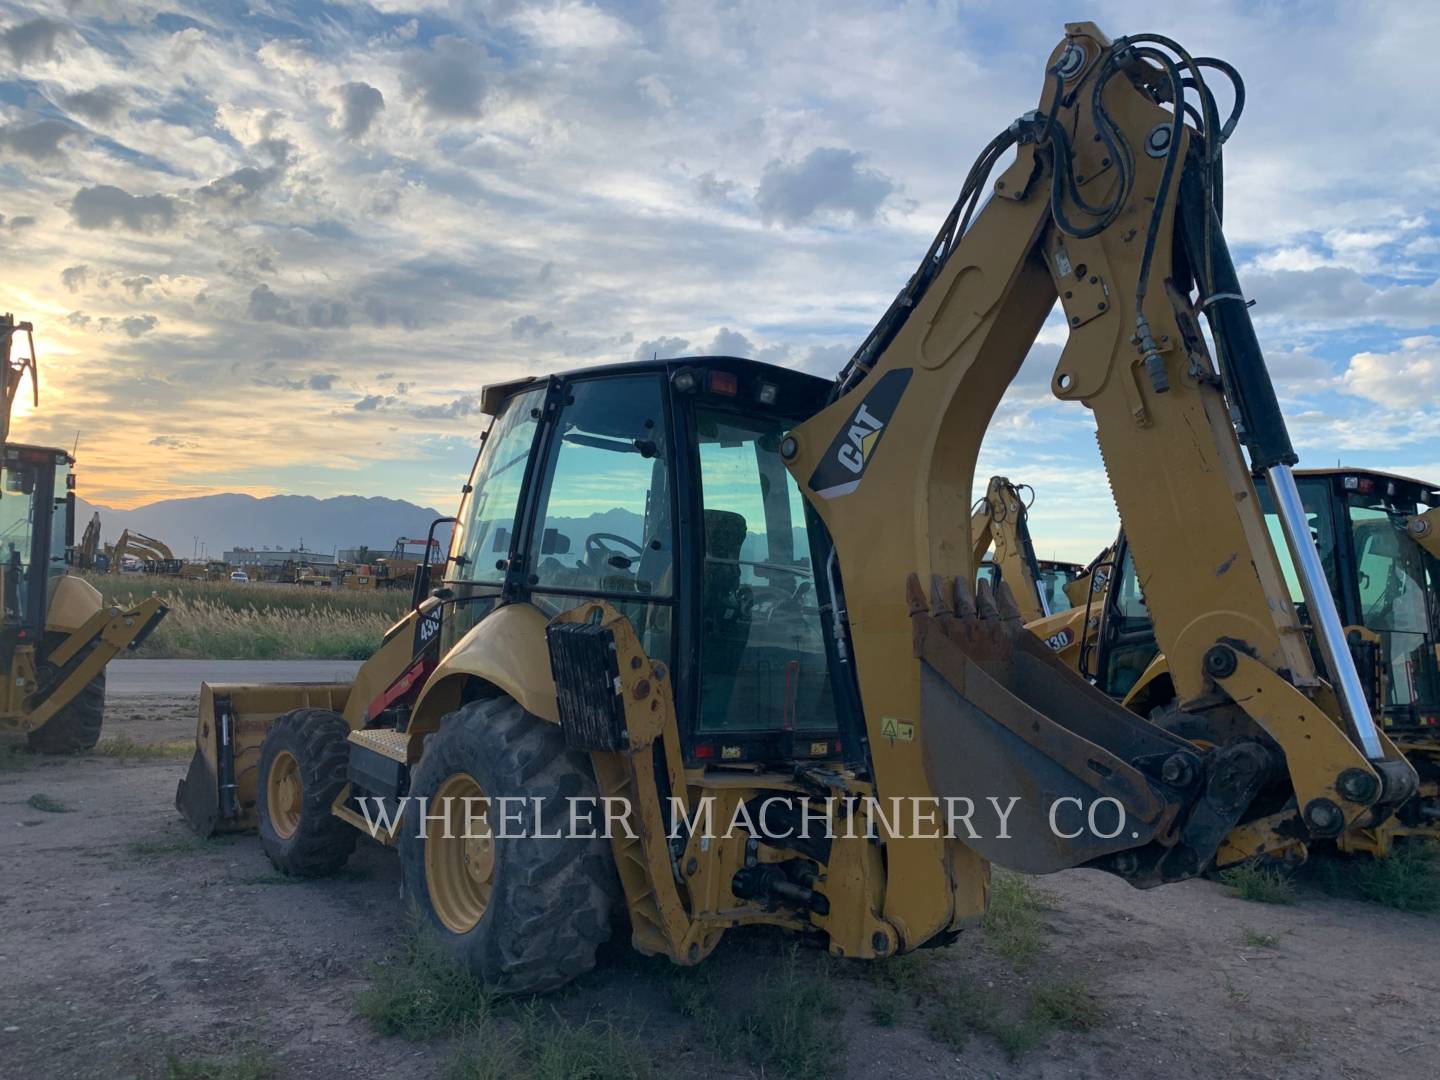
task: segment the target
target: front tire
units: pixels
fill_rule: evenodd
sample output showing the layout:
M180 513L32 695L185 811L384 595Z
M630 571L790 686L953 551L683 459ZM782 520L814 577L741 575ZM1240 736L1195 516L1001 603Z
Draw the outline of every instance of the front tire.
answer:
M43 725L27 734L27 744L32 751L48 755L73 754L92 749L98 742L102 727L106 688L106 676L103 668L80 690L76 696Z
M570 799L595 799L596 789L588 757L568 749L559 727L527 713L512 698L498 697L470 703L445 718L439 731L429 737L413 778L399 844L404 888L450 953L494 993L527 995L555 989L594 967L596 948L610 936L612 915L621 899L609 843L603 836L569 837ZM508 809L508 817L498 836L489 828ZM421 823L419 798L427 799L427 817ZM466 829L467 798L490 801L469 803L470 827Z
M262 746L256 790L260 840L267 855L280 873L298 877L320 877L337 871L354 851L357 830L333 815L330 808L347 782L350 730L342 716L330 710L310 708L284 713L272 723Z

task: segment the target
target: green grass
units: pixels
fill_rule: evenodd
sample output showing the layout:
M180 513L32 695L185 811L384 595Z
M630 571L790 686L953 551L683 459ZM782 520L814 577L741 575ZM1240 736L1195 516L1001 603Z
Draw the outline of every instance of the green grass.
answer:
M97 756L111 758L124 762L135 761L179 760L189 757L195 750L194 740L175 740L155 742L140 742L127 735L119 735L99 742L89 753Z
M279 1068L265 1051L254 1049L230 1055L211 1057L183 1056L175 1052L166 1053L165 1074L166 1080L272 1080L281 1076Z
M1353 856L1348 858L1330 857L1315 861L1314 874L1321 887L1332 895L1361 900L1407 912L1424 913L1440 909L1440 845L1427 841L1401 840L1386 857Z
M795 942L784 944L777 958L757 956L758 971L740 996L720 984L714 969L703 964L694 968L655 968L657 976L665 981L673 1007L696 1025L699 1045L721 1058L748 1062L763 1076L822 1078L831 1075L842 1058L843 1035L840 1026L840 997L829 956L803 953Z
M1105 1011L1084 982L1074 977L1050 978L1031 984L1018 1016L997 994L983 992L968 984L953 981L941 986L936 998L939 1007L929 1014L927 1027L931 1036L957 1052L963 1051L974 1034L983 1034L992 1037L1012 1061L1021 1058L1057 1030L1088 1031L1103 1023Z
M73 812L72 808L61 801L43 793L36 793L27 800L27 805L32 809L42 812L59 814Z
M417 922L405 936L398 951L388 959L371 967L372 984L357 1000L357 1010L378 1034L420 1040L446 1034L465 1035L483 1027L491 1017L492 1000L476 978L457 964L432 935L421 928Z
M1053 906L1053 898L1022 875L996 871L992 877L988 909L982 923L986 940L994 951L1018 970L1028 967L1038 955L1042 947L1044 930L1041 915Z
M228 845L234 838L226 836L202 838L177 825L163 829L158 835L132 840L126 844L125 851L131 856L137 858L154 858L178 855L189 855L217 849Z
M1278 870L1251 864L1245 864L1221 872L1219 876L1222 883L1234 896L1247 901L1274 904L1293 904L1296 899L1295 889L1288 877Z
M1241 943L1250 948L1271 949L1279 947L1280 936L1261 932L1249 927L1241 927Z
M152 595L159 595L171 610L135 655L143 657L223 659L366 659L377 648L385 629L408 608L409 594L406 590L333 590L267 583L235 584L138 575L86 575L86 579L101 591L106 603L126 607Z
M25 772L39 762L40 756L31 751L22 739L0 738L0 774L9 774Z

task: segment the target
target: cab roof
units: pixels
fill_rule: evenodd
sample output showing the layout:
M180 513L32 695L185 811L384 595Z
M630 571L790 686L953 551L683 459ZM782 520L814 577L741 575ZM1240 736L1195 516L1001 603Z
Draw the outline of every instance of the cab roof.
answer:
M687 368L727 370L741 376L774 382L786 390L786 397L806 396L820 402L833 384L831 380L792 369L741 357L721 355L701 355L597 365L553 373L553 377L562 379L611 375L656 372L669 376ZM481 392L481 412L490 416L497 416L505 401L517 392L542 382L547 376L528 376L484 386Z

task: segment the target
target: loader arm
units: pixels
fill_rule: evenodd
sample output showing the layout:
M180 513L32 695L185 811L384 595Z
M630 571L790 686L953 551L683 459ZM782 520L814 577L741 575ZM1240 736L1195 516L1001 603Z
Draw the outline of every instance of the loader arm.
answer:
M988 548L994 547L993 558L1003 580L1010 584L1023 619L1028 622L1047 617L1051 612L1045 593L1027 522L1028 507L1017 485L1002 475L990 478L984 497L976 502L971 515L971 534L973 542L972 565L978 566Z
M1250 470L1264 471L1283 496L1295 459L1220 229L1220 148L1237 116L1222 122L1202 75L1234 71L1218 61L1193 61L1170 41L1150 34L1111 43L1092 23L1075 23L1050 57L1040 107L997 136L971 170L955 208L921 267L838 379L833 403L792 432L788 466L835 541L876 785L881 797L1023 796L1006 840L968 841L985 858L1037 873L1090 862L1144 885L1200 872L1227 837L1250 853L1335 832L1393 805L1413 790L1414 776L1369 716L1304 520L1287 519L1287 535L1315 623L1332 623L1340 641L1322 642L1328 684L1312 664L1256 499ZM967 596L976 566L964 504L989 420L1058 298L1069 337L1050 382L1054 395L1092 410L1103 461L1183 710L1215 736L1207 752L1117 708L1057 662L986 590ZM1055 807L1069 797L1118 800L1136 827L1103 843L1092 831L1072 840L1056 835ZM943 845L899 838L888 849L890 880L943 881L949 857ZM944 920L930 889L887 892L885 914L915 934ZM1220 361L1212 361L1196 322L1201 312L1209 319ZM1013 146L1016 160L991 184L990 168ZM1265 827L1236 829L1259 815L1258 792L1267 793ZM1242 454L1231 408L1244 424L1249 463ZM1164 105L1183 97L1195 88L1187 113Z

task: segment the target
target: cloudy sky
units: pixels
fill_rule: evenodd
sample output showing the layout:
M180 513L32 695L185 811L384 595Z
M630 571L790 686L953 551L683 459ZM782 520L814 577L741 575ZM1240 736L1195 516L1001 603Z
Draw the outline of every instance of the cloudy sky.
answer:
M449 508L476 446L478 389L488 381L640 356L723 350L830 374L843 362L914 266L982 143L1037 100L1044 60L1077 8L1064 3L633 0L617 3L420 0L0 3L0 307L35 321L42 366L42 408L17 420L19 437L80 447L82 494L116 506L218 491L386 494ZM1241 67L1251 97L1227 156L1227 229L1304 463L1374 465L1440 479L1440 166L1438 5L1352 3L1172 4L1157 23L1152 4L1100 2L1084 7L1111 34L1157 30ZM1115 527L1085 411L1050 401L1046 387L1063 331L1046 331L987 438L979 479L999 470L1038 489L1033 521L1041 556L1089 558Z

